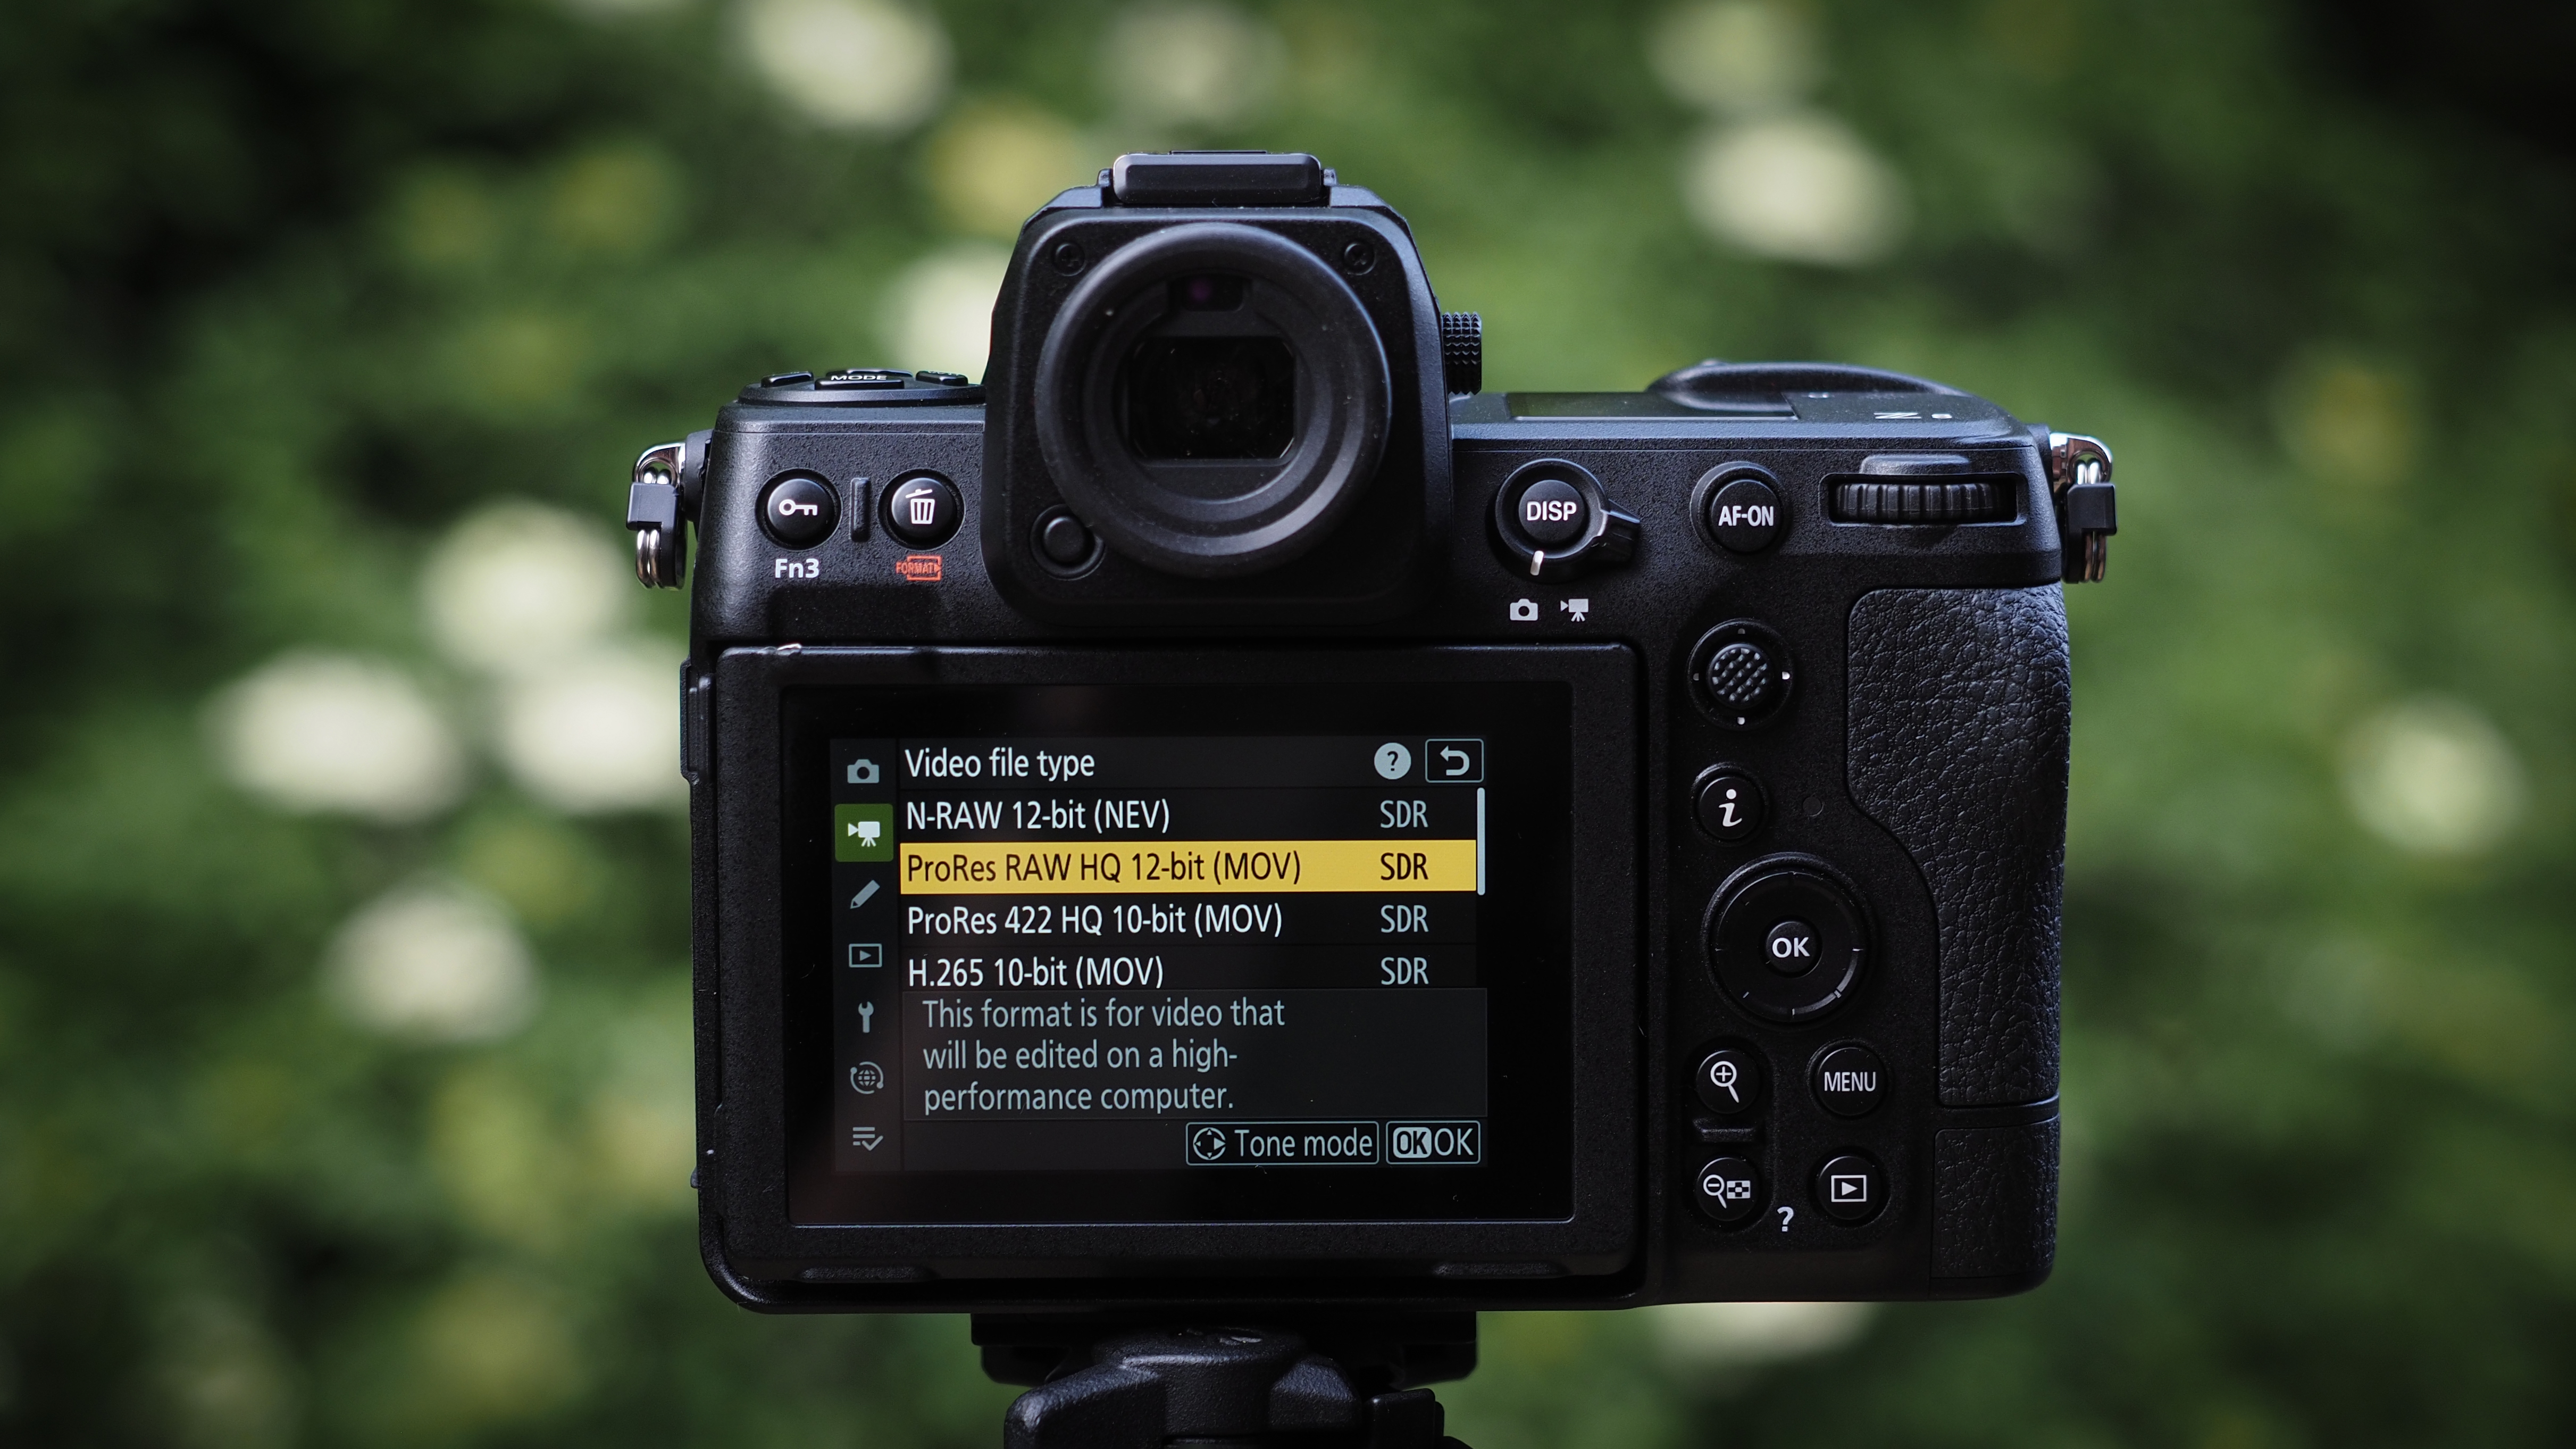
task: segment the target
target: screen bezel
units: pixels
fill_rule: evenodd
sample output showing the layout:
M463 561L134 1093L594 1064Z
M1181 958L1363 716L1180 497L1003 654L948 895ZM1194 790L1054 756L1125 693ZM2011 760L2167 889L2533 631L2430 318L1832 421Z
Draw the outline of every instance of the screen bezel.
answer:
M1389 650L769 649L727 651L717 662L714 713L718 976L701 1010L716 1015L716 1082L701 1079L702 1119L712 1123L711 1253L746 1278L948 1285L960 1280L1300 1274L1302 1291L1319 1291L1318 1270L1364 1277L1516 1264L1530 1272L1591 1276L1618 1271L1635 1252L1638 1182L1637 671L1631 650L1610 645ZM1569 1210L1551 1217L1113 1222L888 1222L798 1226L788 1211L791 1105L798 1090L786 1049L788 905L784 864L787 713L797 690L1043 685L1355 688L1539 681L1569 686L1570 936ZM914 1296L974 1300L997 1288L959 1285Z

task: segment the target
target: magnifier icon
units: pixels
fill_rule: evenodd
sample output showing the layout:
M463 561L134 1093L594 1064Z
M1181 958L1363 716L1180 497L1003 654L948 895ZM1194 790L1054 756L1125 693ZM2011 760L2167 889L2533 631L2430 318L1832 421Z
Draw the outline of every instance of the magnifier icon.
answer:
M1710 1064L1709 1075L1712 1085L1726 1092L1731 1100L1742 1101L1737 1089L1738 1067L1731 1061L1720 1059Z

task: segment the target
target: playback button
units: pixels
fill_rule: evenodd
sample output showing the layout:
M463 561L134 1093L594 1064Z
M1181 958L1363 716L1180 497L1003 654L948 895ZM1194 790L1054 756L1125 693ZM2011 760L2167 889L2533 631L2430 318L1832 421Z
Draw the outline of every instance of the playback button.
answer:
M1883 1205L1887 1189L1883 1172L1873 1160L1861 1154L1849 1153L1830 1158L1817 1169L1814 1184L1815 1202L1820 1212L1841 1223L1859 1223L1877 1215Z

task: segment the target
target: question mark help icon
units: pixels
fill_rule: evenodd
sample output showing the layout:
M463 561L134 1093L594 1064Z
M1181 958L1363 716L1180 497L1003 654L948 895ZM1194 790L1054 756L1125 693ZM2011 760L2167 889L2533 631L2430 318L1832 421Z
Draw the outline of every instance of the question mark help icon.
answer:
M1788 1205L1782 1204L1776 1209L1782 1218L1778 1230L1783 1233L1787 1232L1795 1214L1794 1208Z

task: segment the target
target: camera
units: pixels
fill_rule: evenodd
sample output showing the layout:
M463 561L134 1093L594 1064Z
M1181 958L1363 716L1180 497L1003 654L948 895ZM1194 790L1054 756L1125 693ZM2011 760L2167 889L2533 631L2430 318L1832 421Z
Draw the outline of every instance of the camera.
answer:
M643 454L628 501L642 580L679 588L696 553L681 749L690 798L701 1249L716 1283L747 1306L1119 1318L1218 1312L1303 1319L1706 1300L1973 1297L2028 1289L2051 1267L2058 1151L2058 942L2070 701L2063 583L2099 578L2115 521L2108 449L1935 382L1851 365L1702 362L1629 393L1484 392L1478 317L1441 311L1405 219L1304 154L1130 154L1026 222L995 305L987 377L869 368L778 372L744 388L707 431Z

